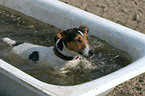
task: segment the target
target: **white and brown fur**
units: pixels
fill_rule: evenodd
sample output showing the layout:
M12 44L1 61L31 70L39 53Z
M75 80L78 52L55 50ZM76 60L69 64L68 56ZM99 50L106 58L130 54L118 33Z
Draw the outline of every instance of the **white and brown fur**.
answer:
M85 62L83 66L86 68L91 66L90 61L89 63L86 59L82 59L83 55L85 57L89 57L93 55L94 52L88 42L88 34L87 36L88 31L88 27L84 26L81 26L78 28L69 29L65 31L61 30L61 31L57 33L54 39L55 41L55 45L51 47L47 47L38 45L36 45L29 43L19 42L12 40L9 38L3 38L3 41L12 46L11 47L10 53L21 58L25 60L32 61L39 65L45 66L49 66L55 69L65 70L67 68L76 66L81 62L85 60Z

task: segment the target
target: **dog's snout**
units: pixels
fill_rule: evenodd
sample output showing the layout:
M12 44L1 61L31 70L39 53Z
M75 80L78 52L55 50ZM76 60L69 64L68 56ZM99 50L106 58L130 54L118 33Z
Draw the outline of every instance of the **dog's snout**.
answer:
M90 57L91 56L96 52L94 50L90 50L89 53Z

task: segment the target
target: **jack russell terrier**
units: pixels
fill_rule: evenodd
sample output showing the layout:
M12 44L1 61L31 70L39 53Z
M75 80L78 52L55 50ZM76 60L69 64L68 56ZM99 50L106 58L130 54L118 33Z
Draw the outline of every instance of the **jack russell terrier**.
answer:
M19 42L12 40L9 38L3 38L3 41L11 46L10 53L14 55L15 56L19 57L24 60L28 60L34 62L39 65L53 67L51 68L63 70L65 72L66 69L71 67L78 66L78 64L83 64L82 67L83 65L86 69L93 65L90 62L85 59L82 58L84 57L89 58L94 55L94 50L93 50L88 42L88 37L87 32L88 34L88 27L86 26L82 26L82 25L78 28L69 29L65 31L61 30L61 31L57 33L54 39L55 43L55 45L51 47L47 47L38 45L30 44L32 43ZM82 62L84 63L81 63Z

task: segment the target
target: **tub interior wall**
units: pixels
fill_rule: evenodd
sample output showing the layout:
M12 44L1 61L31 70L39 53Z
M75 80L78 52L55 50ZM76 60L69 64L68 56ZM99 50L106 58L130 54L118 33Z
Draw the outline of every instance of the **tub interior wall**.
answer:
M92 75L90 74L86 76L83 75L86 78L80 78L80 82L78 79L76 80L73 79L75 75L74 74L72 78L71 75L69 75L67 76L71 78L70 79L66 78L61 79L63 78L58 77L59 79L60 80L54 78L58 78L55 76L48 75L49 73L44 71L41 67L40 69L35 66L28 65L29 63L25 65L25 63L23 66L23 59L21 62L20 58L15 57L13 60L11 60L12 58L8 51L5 53L4 51L4 57L1 58L6 61L27 73L28 74L35 77L40 80L46 82L50 84L66 85L70 85L77 84L82 81L82 84L86 79L86 81L93 80L88 78L88 76L91 76L91 78L95 78L95 79L101 75L110 73L112 69L113 72L125 66L130 63L130 59L126 61L122 60L123 58L126 59L127 59L128 54L125 55L125 53L121 51L120 50L119 55L117 54L119 50L117 52L117 49L116 48L112 49L112 47L107 44L104 45L105 42L101 40L100 40L94 36L90 36L90 37L89 41L93 48L96 49L101 50L94 54L95 58L90 60L93 64L94 63L98 65L98 70L95 71L94 71ZM27 20L28 19L24 17L26 16L18 17L20 16L16 13L12 13L14 12L12 10L11 13L1 10L0 11L1 12L0 17L4 19L3 20L7 19L10 21L5 21L4 25L2 24L0 25L5 26L0 29L2 30L0 39L6 36L8 36L14 40L19 41L30 42L34 44L43 45L45 46L52 45L53 39L50 39L56 34L54 33L59 31L61 30L55 27L48 27L52 25L48 25L47 23L47 28L49 29L36 29L38 27L37 25L32 28L29 28L29 27L32 23L28 21L28 23ZM101 73L102 72L100 75L94 76L94 72L98 72L98 71L99 69ZM5 50L8 46L7 45L1 50ZM103 67L102 63L107 66L105 67ZM27 22L27 23L17 23L19 22ZM8 34L10 33L6 33L10 31L11 33L11 35ZM38 73L38 70L39 70L43 72ZM21 20L20 20L16 18L21 18ZM58 82L60 81L66 81L64 82ZM110 65L109 61L112 62ZM110 59L112 58L117 58L115 59ZM83 74L81 72L80 75L82 75ZM42 77L45 77L44 80ZM15 22L12 20L16 20ZM7 57L6 55L8 55L8 59ZM76 78L78 78L77 76L76 74ZM105 57L109 56L108 58ZM4 43L2 42L1 42L2 44ZM3 53L3 51L0 52ZM110 57L109 55L107 54L110 54ZM11 26L13 27L8 27ZM5 27L7 28L6 30ZM19 31L14 31L17 30ZM97 59L100 58L99 60ZM29 68L30 70L27 69Z

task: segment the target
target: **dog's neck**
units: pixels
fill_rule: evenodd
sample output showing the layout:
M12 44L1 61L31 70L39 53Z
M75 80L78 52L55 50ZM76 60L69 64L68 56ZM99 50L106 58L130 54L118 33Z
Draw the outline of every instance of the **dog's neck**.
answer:
M77 53L66 48L65 44L64 43L61 39L58 39L55 44L54 47L54 52L56 55L57 56L62 59L67 61L75 59L77 59L79 56Z

